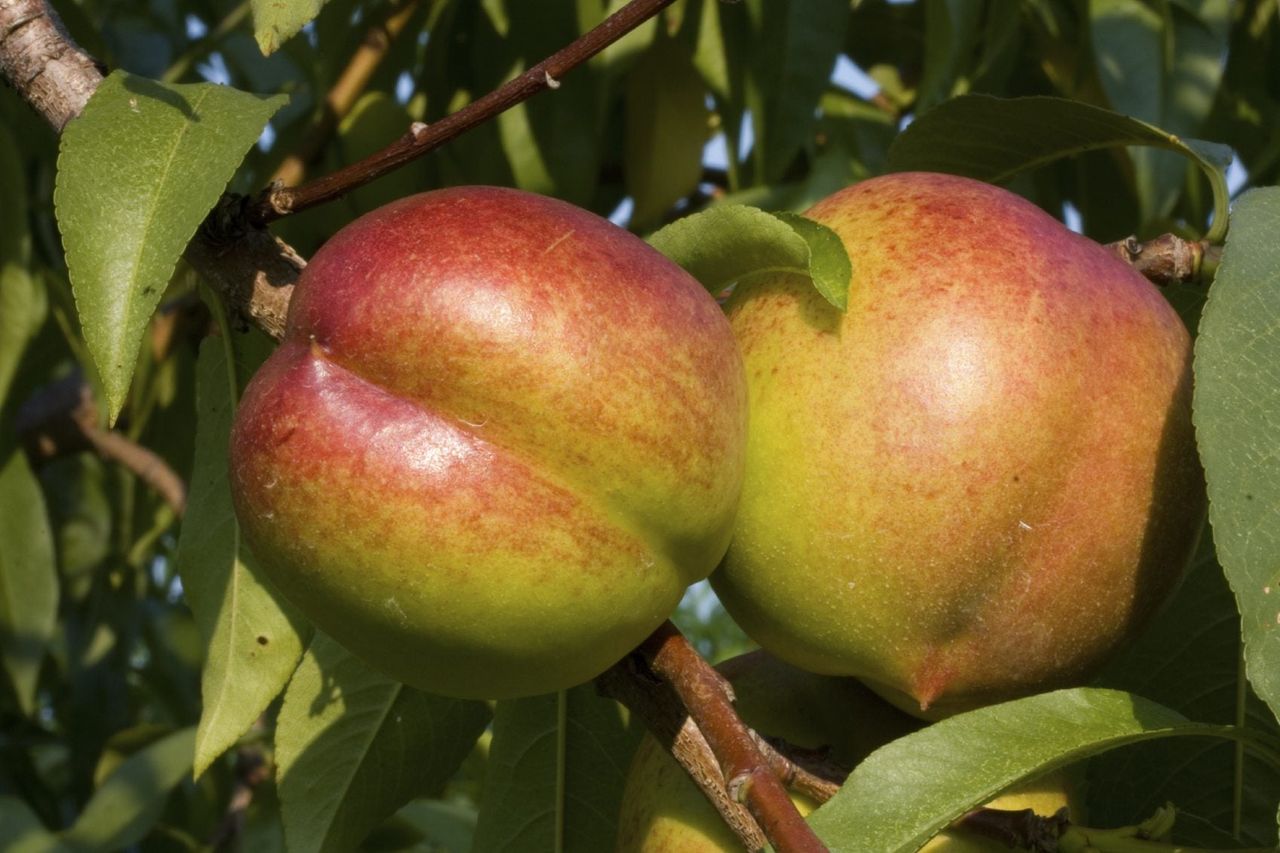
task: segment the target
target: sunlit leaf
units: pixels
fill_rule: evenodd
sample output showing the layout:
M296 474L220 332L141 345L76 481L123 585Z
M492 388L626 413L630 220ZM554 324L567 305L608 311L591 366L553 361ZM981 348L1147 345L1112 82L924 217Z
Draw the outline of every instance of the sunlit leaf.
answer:
M54 199L70 277L85 338L103 382L109 417L113 421L124 403L145 327L163 294L180 255L208 211L214 206L247 150L258 137L268 119L286 100L285 96L263 97L212 84L163 84L117 70L101 83L81 116L71 122L62 134Z
M242 736L286 685L302 653L307 626L261 575L243 542L231 502L227 456L233 409L232 386L234 374L228 364L222 339L210 338L203 344L197 368L197 421L196 450L188 502L178 544L177 569L184 582L185 595L206 643L206 659L201 681L202 703L194 764L197 777Z
M1194 417L1209 489L1210 516L1219 556L1241 612L1249 681L1274 712L1280 713L1280 547L1280 341L1280 203L1280 189L1270 188L1248 192L1235 203L1227 245L1204 311L1196 345Z
M1116 111L1153 123L1175 134L1197 134L1211 107L1224 70L1230 3L1226 0L1188 0L1184 3L1155 6L1136 0L1090 0L1088 6L1091 41L1097 57L1098 77ZM1136 168L1136 184L1146 218L1167 215L1182 189L1186 164L1160 151L1137 149L1129 152Z
M678 220L650 236L649 243L692 274L714 295L740 280L759 273L788 272L810 277L817 289L831 304L842 310L846 307L852 269L849 258L838 236L825 226L795 214L785 213L771 214L754 208L737 205L721 205Z
M1230 736L1226 727L1193 723L1161 705L1128 693L1086 688L1053 692L976 710L936 723L878 749L854 770L838 793L809 817L809 822L832 851L910 853L958 817L992 799L1000 791L1021 780L1114 748L1148 739L1178 735Z

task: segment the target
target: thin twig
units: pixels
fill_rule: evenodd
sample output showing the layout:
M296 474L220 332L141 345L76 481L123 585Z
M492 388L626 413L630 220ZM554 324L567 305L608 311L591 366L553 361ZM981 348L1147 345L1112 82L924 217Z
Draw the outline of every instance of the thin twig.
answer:
M87 450L97 453L102 459L119 464L157 492L179 517L186 506L186 486L182 479L162 457L119 432L98 426L98 410L91 389L77 372L40 390L20 408L15 419L18 433L28 454L36 463Z
M80 113L103 77L94 60L68 38L60 21L45 0L0 0L0 75L10 82L23 98L60 133L67 122Z
M348 115L395 41L418 9L418 0L405 0L386 9L383 17L370 26L342 72L326 96L320 112L302 137L298 148L287 156L272 176L271 183L289 187L299 184L305 176L307 168L327 143L338 124Z
M433 150L463 133L544 90L559 87L561 77L605 48L670 4L674 0L632 0L596 27L512 80L432 125L416 125L404 136L381 151L324 177L295 188L272 186L254 203L249 213L251 223L261 225L339 197Z

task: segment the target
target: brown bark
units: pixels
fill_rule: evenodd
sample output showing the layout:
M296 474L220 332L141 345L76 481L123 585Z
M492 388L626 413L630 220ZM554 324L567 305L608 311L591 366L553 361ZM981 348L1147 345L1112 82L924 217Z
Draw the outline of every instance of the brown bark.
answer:
M60 133L66 123L81 112L103 76L93 59L70 40L57 17L43 0L0 0L0 73L38 113Z

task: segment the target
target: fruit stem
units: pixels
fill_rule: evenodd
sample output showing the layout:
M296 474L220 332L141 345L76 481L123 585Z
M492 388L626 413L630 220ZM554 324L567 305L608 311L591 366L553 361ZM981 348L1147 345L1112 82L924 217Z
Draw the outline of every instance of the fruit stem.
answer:
M1221 251L1219 247L1203 241L1189 241L1172 234L1165 234L1141 243L1132 236L1105 246L1118 257L1158 286L1165 286L1177 283L1189 284L1210 281L1216 270Z

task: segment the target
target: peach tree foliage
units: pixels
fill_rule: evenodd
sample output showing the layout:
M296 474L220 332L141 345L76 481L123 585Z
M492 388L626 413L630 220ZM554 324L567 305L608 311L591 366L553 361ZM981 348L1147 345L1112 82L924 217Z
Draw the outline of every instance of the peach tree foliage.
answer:
M226 481L226 440L238 394L273 342L241 327L181 255L222 192L257 193L293 154L312 178L336 170L461 107L580 35L622 4L601 0L380 2L57 1L70 36L111 71L83 113L59 136L7 86L0 89L0 767L0 849L197 849L215 843L270 850L609 850L627 761L640 723L590 687L494 704L434 697L381 677L306 623L265 583L240 537ZM1093 684L968 713L895 742L862 764L811 824L834 850L907 850L1006 786L1054 766L1084 765L1091 826L1137 825L1167 800L1179 809L1174 839L1204 847L1273 846L1280 793L1279 441L1280 271L1280 12L1267 0L891 2L681 0L535 97L395 173L272 227L304 256L352 218L412 191L466 183L522 187L618 218L716 292L764 268L804 274L837 307L858 284L858 261L800 211L841 186L892 170L939 170L1004 184L1101 242L1173 232L1227 242L1213 281L1165 291L1196 338L1194 420L1209 487L1211 524L1179 594ZM185 484L185 506L164 498L138 466L84 438L52 440L50 411L69 413L83 392L96 402L83 435L111 434L151 453ZM747 642L703 587L694 589L674 618L706 657L720 660ZM386 53L367 63L370 31L381 30Z

